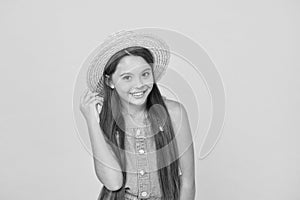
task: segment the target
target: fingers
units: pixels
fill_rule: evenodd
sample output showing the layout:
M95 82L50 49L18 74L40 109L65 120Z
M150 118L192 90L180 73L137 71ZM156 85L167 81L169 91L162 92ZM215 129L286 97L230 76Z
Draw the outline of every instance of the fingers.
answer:
M102 107L103 103L103 98L101 97L95 96L97 97L93 97L86 102L86 104L87 104L96 103L94 104L99 103Z
M89 90L87 89L85 89L85 90L82 94L80 98L80 103L82 104L83 103L86 96Z
M93 108L95 108L97 113L100 114L100 113L102 109L103 102L101 100L97 99L93 99L89 101L88 104L90 104L96 107Z
M95 95L97 95L100 94L96 92L92 92L87 88L83 93L83 94L80 99L81 103L86 104L92 99L96 97L97 98L103 98Z

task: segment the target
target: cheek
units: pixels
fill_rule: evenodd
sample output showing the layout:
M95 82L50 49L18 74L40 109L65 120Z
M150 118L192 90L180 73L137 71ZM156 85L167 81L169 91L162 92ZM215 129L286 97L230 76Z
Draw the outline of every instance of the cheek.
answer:
M144 84L146 85L150 88L152 88L154 83L154 81L152 80L150 81L148 81Z
M116 88L118 93L128 93L129 92L131 87L129 85L123 84L119 84Z
M154 79L152 75L151 77L147 78L144 82L144 84L149 85L147 86L153 85L154 81Z

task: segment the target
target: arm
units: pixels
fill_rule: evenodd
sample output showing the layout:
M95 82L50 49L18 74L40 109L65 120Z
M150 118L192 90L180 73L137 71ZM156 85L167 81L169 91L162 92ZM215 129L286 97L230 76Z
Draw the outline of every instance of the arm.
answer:
M87 123L93 153L94 161L94 165L96 173L97 176L101 183L108 189L113 191L117 190L121 188L123 179L121 170L116 157L115 157L113 152L105 140L102 130L96 120L94 120Z
M183 105L177 102L169 100L169 106L171 110L172 122L174 129L177 143L178 147L178 151L180 158L179 160L182 173L181 178L182 183L181 188L180 200L194 200L195 196L195 173L194 154L194 150L192 136L191 132L187 113Z

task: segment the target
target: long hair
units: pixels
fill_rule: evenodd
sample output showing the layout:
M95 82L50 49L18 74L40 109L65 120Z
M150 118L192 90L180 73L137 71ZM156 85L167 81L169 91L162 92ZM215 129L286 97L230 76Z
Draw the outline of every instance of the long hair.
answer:
M162 197L161 200L179 200L181 183L179 175L179 168L178 150L170 115L155 80L152 89L146 101L146 110L148 114L152 130L158 132L154 135L156 147L156 151L161 151L157 156L157 160L160 189ZM122 187L116 191L112 191L103 186L99 196L97 200L123 200L125 192L125 184L127 179L126 172L126 164L125 147L124 143L125 139L125 124L123 116L121 113L121 106L119 97L116 91L110 88L104 81L103 87L104 93L104 99L102 109L100 115L100 120L99 124L104 134L106 140L112 149L122 170L123 180ZM153 67L154 59L151 53L148 49L141 47L130 47L116 53L110 59L106 65L102 77L111 77L116 70L117 65L122 58L129 55L141 56L152 68L153 73Z

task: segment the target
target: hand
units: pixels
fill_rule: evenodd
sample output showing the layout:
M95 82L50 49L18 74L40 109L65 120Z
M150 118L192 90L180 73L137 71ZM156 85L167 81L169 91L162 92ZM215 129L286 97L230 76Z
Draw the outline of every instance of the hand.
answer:
M98 93L94 92L91 92L88 88L83 94L80 99L80 110L87 122L89 121L96 120L99 124L100 120L99 115L102 109L103 103L103 97L98 96Z

